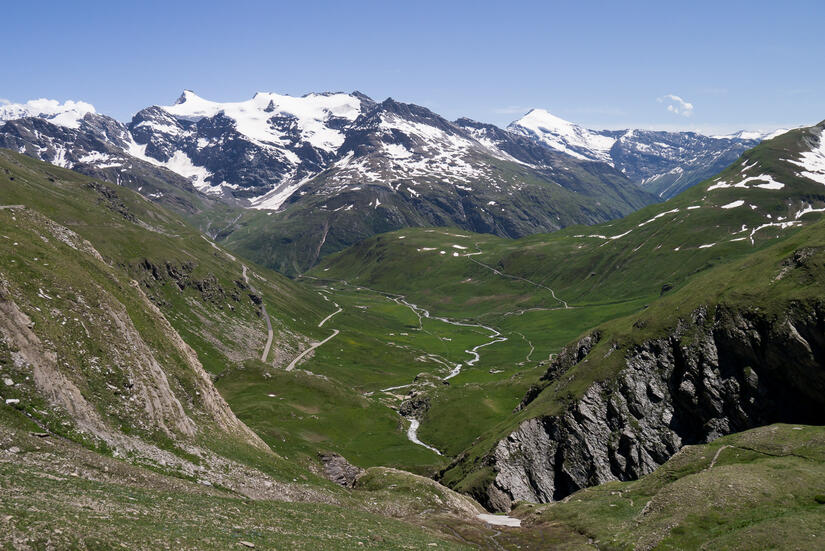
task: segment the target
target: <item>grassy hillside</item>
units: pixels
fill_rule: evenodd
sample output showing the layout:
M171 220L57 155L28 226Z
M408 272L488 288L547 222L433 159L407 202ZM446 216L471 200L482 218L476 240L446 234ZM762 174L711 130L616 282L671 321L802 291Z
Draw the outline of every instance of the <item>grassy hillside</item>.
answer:
M821 484L825 464L825 431L820 427L797 425L772 425L719 439L710 444L686 447L654 473L633 482L608 484L583 490L556 504L537 506L525 504L516 508L516 514L525 518L531 527L545 524L566 526L571 532L586 535L596 548L609 550L650 549L664 550L673 549L817 549L825 531L825 487Z
M256 376L290 399L289 406L307 409L331 396L342 440L360 429L354 416L346 426L340 406L361 400L359 392L301 372L274 371L325 330L318 327L318 319L330 313L329 301L311 289L248 263L245 280L242 261L217 248L170 214L127 189L107 184L3 150L0 154L0 302L0 522L3 528L0 547L105 549L122 544L130 548L153 549L161 547L223 549L241 542L296 548L350 548L358 542L377 548L465 548L445 526L460 523L481 542L493 532L472 520L478 505L432 482L403 472L385 485L375 478L368 486L349 492L320 476L316 451L290 431L309 432L306 424L284 422L278 435L260 432L270 447L237 418L212 383L238 381L241 394L257 387L243 379ZM259 360L267 334L259 301L268 307L277 342L266 363ZM365 424L399 419L393 411L377 403L361 418ZM239 398L239 411L266 416L266 409ZM403 439L400 427L395 442L409 452L426 451Z
M825 190L820 183L798 176L799 167L786 160L796 158L818 139L821 126L788 132L749 151L719 175L662 204L646 207L618 221L587 227L571 227L552 234L537 235L513 241L488 236L441 230L408 230L370 239L325 260L311 275L340 279L408 295L413 301L449 313L479 314L505 312L512 307L558 306L543 296L547 289L513 278L520 277L553 289L557 296L574 306L659 295L665 285L676 287L700 271L752 252L807 221L816 219L825 205ZM494 277L491 267L513 277Z
M241 264L216 248L173 216L127 189L106 184L7 151L0 154L0 242L0 252L5 260L0 270L0 322L3 326L0 361L5 383L2 392L8 406L39 424L46 431L76 440L110 455L133 457L135 461L193 478L200 462L213 466L234 460L288 480L298 467L277 457L235 416L213 386L210 375L238 367L247 357L260 357L267 334L256 294L243 284ZM272 273L256 282L273 314L273 325L283 349L300 346L313 327L302 320L322 311L317 296ZM223 483L231 486L240 482L229 476ZM213 484L222 477L212 472Z
M477 547L450 534L443 525L462 524L481 543L492 531L459 516L457 496L447 507L450 490L431 491L425 482L396 476L395 483L405 480L405 492L395 491L382 484L350 492L331 490L322 498L297 503L271 480L249 480L259 486L249 495L162 474L93 452L60 438L38 436L39 426L0 407L0 546L16 549L108 549L122 547L133 549L224 549L246 545L266 549L351 549L356 546L377 549L468 549Z

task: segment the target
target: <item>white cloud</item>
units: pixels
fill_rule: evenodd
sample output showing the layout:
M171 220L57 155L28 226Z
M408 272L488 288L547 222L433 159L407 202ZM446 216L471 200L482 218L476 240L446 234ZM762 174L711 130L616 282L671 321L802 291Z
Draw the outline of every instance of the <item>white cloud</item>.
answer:
M11 103L10 100L4 98L0 98L0 105L7 105Z
M657 98L657 102L666 104L666 107L669 112L686 117L691 117L694 108L693 104L674 94L668 94L664 96Z

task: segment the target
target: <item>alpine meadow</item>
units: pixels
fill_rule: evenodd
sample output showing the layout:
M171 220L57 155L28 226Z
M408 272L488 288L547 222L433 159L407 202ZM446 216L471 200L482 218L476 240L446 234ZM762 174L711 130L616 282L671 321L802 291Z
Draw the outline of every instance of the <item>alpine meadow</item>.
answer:
M825 10L819 2L767 3L515 3L209 2L39 3L10 5L0 100L0 550L186 549L345 550L808 550L825 548L825 120L822 26Z

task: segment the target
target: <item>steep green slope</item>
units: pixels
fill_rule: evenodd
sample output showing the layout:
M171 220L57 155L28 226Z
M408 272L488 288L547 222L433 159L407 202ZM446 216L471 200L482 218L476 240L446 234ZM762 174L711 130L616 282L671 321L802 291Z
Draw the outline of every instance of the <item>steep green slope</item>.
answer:
M190 477L197 477L199 463L213 467L204 478L230 487L241 483L242 475L220 476L215 465L248 464L286 480L298 467L279 458L236 417L214 387L207 371L221 372L262 353L267 334L256 294L243 284L242 265L217 249L174 217L127 189L101 183L9 152L0 152L0 252L5 260L0 270L0 322L2 329L3 396L9 405L50 432L72 438L96 449ZM282 348L300 345L306 338L299 332L308 326L297 319L319 312L317 297L273 273L255 285L265 291Z

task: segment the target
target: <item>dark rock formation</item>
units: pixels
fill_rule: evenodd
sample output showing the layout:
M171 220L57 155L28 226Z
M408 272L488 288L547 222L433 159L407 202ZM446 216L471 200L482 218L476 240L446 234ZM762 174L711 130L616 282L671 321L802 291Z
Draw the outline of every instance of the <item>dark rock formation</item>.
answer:
M342 486L350 488L354 486L357 478L364 470L351 464L341 455L334 453L318 454L324 466L324 473L328 479Z
M546 502L558 500L582 488L614 480L630 480L651 472L687 444L705 443L726 434L776 422L822 424L825 417L825 303L808 304L791 303L782 316L769 316L757 309L735 310L719 305L712 313L701 307L666 337L646 341L627 350L622 371L608 381L594 383L559 415L529 419L496 445L486 460L496 474L485 495L487 508L507 511L515 500ZM545 377L553 379L579 361L593 347L592 335L565 352L552 364ZM534 390L522 404L523 408L539 393Z
M430 404L429 398L423 394L415 394L403 402L402 403L399 408L399 412L403 417L420 419L429 408Z

